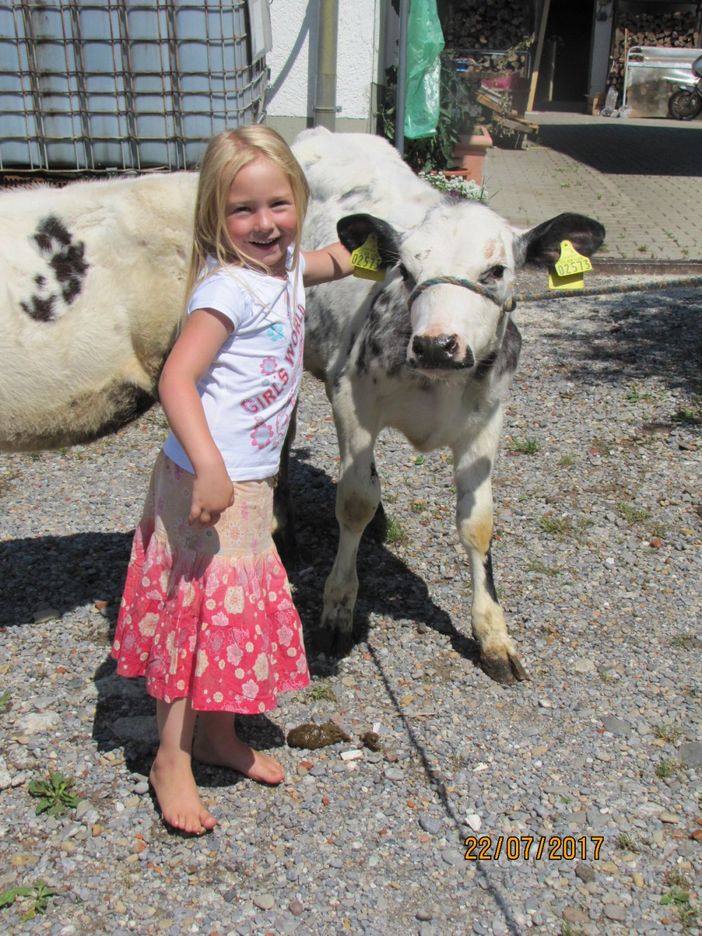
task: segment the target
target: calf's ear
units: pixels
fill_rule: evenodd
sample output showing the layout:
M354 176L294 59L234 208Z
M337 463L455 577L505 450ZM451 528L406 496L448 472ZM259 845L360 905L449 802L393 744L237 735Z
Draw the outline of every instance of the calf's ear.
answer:
M605 234L605 229L600 223L586 216L570 213L563 213L519 235L515 244L517 259L520 265L529 264L551 267L558 261L561 251L561 241L569 240L577 252L590 257L602 244Z
M371 234L375 234L381 261L380 268L386 268L395 264L399 258L400 237L392 226L384 221L371 215L359 213L342 217L337 223L337 231L340 241L350 252L363 245Z

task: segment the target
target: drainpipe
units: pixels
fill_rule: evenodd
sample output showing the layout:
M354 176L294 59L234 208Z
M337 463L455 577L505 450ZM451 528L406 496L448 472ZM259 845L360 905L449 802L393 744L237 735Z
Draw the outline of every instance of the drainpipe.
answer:
M329 131L335 131L336 105L338 10L338 0L319 0L317 67L316 91L314 109L314 125L326 127Z
M396 115L395 138L395 147L402 158L404 154L404 130L406 87L408 29L409 5L409 0L400 0L399 49L399 57L397 75L395 111Z

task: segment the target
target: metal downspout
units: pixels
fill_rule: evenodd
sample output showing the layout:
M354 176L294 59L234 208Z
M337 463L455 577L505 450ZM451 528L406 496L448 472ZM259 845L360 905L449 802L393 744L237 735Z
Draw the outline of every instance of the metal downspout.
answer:
M395 147L400 155L404 157L404 129L406 86L407 62L408 23L409 13L409 0L400 0L400 22L399 45L399 55L397 75L395 111L396 120L395 129Z
M326 127L330 132L335 130L336 113L337 49L338 19L338 0L319 0L318 42L317 57L317 75L314 111L314 125Z

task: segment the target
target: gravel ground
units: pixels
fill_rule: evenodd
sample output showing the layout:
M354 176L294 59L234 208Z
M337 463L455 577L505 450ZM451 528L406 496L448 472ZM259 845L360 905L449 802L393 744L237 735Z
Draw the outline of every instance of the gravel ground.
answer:
M508 689L490 682L477 665L469 624L470 584L455 530L450 456L446 451L418 457L397 434L384 434L376 452L392 534L389 542L363 541L358 619L365 636L345 660L315 663L312 688L285 699L273 716L241 719L247 737L282 760L288 777L278 789L266 789L222 770L198 769L198 780L220 823L213 834L193 840L169 832L158 819L145 779L154 746L153 707L139 682L115 678L107 653L133 530L165 424L158 408L112 438L62 452L0 457L0 573L4 599L0 607L0 896L13 886L45 882L59 893L32 919L37 892L0 910L2 931L15 933L392 934L611 934L699 932L698 900L702 846L701 613L702 609L701 402L702 298L691 291L670 290L522 305L516 311L526 344L507 414L496 484L496 581L530 681ZM324 578L330 568L336 536L333 502L337 457L333 426L321 387L306 377L293 472L303 562L291 575L312 651ZM79 804L57 817L36 814L27 786L50 770L74 778ZM313 751L286 748L283 737L293 725L332 718L353 740ZM372 753L358 739L368 730L377 730L383 749Z

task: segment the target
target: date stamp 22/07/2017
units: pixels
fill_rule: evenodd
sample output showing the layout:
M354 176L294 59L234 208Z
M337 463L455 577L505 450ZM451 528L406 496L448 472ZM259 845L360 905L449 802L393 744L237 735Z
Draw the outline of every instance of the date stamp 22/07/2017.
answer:
M464 857L466 861L498 860L503 857L510 861L536 859L544 859L553 861L599 859L604 836L561 836L503 835L493 836L467 836L464 841L466 849Z

